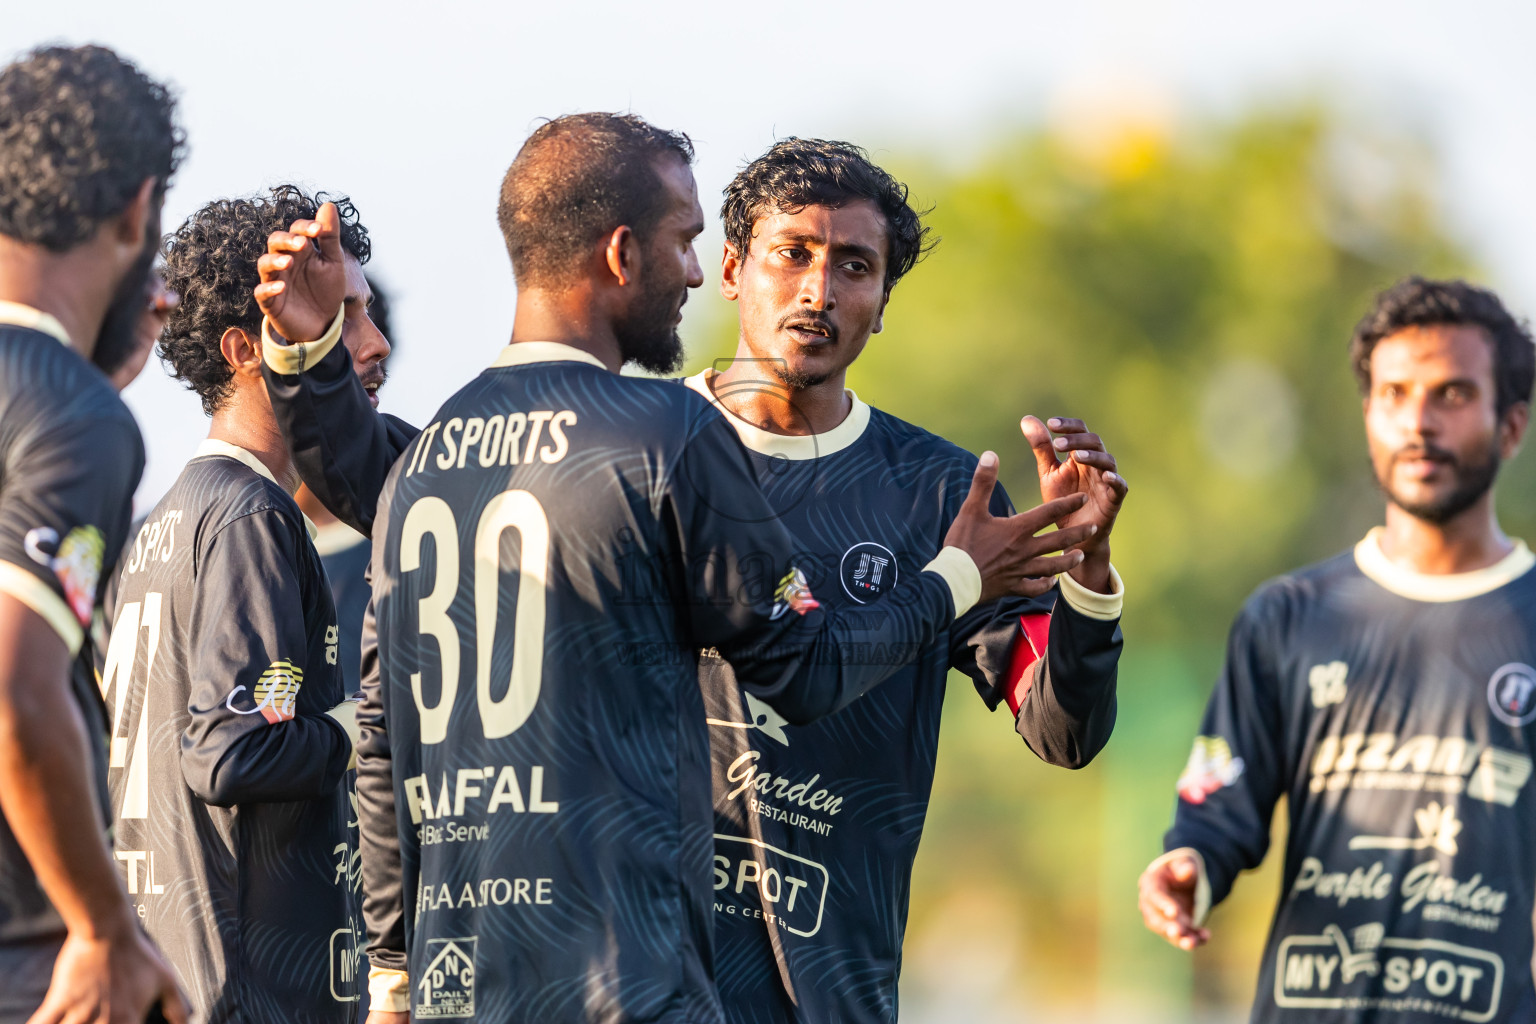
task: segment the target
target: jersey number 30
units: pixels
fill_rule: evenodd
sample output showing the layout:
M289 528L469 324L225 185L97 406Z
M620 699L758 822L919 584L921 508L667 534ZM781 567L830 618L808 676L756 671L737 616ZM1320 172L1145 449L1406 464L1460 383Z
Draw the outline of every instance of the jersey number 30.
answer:
M525 723L538 700L542 672L548 562L550 541L547 516L538 500L526 490L508 490L489 500L479 519L473 542L476 698L484 734L489 740L509 735ZM436 705L429 707L425 702L420 671L411 675L412 691L419 714L421 743L434 744L446 739L460 678L460 636L449 610L458 592L460 555L457 523L449 505L439 497L427 496L415 501L404 518L400 546L401 573L420 570L424 539L431 535L436 548L436 570L432 590L418 601L420 634L434 638L440 653L442 686ZM517 529L521 540L510 681L503 697L492 697L491 666L499 603L500 552L502 537L508 529Z

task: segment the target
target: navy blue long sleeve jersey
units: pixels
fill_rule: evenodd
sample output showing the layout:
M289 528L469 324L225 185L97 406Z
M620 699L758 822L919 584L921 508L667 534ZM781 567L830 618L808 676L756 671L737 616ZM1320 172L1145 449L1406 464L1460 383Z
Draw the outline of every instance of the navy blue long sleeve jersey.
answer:
M110 785L117 852L130 900L139 907L145 926L174 967L201 1023L256 1022L263 1024L347 1024L355 1018L362 990L361 878L349 767L354 744L345 727L327 713L345 699L335 610L321 563L298 507L253 455L231 445L207 440L154 510L124 554L109 611L113 623L101 680L110 715Z
M89 744L91 773L102 801L99 811L102 830L107 828L105 723L85 635L98 600L98 583L109 574L129 530L132 496L144 467L144 450L135 420L103 375L70 347L68 337L55 318L16 303L0 302L0 590L34 610L59 636L74 657L69 676L56 684L70 689L80 712ZM0 1022L25 1021L41 1001L65 929L4 817L0 817Z
M1536 1018L1531 966L1536 895L1536 805L1531 783L1536 710L1536 559L1523 543L1498 565L1466 575L1428 576L1405 571L1384 558L1374 532L1351 552L1264 585L1247 603L1231 631L1226 662L1179 786L1179 802L1165 848L1194 850L1203 862L1203 902L1224 899L1238 873L1259 863L1268 849L1271 814L1281 794L1288 798L1288 828L1281 894L1264 956L1252 1017L1255 1022L1348 1021L1529 1021Z
M1080 768L1101 749L1113 729L1120 638L1118 596L1092 594L1066 580L1066 595L1001 600L977 607L954 622L881 686L836 714L810 724L792 725L737 683L731 664L711 651L701 661L701 681L710 720L716 818L714 885L718 985L728 1021L739 1024L894 1022L912 868L933 782L946 681L951 667L968 675L988 707L1017 706L1016 728L1036 754L1055 764ZM803 546L800 560L822 605L834 608L873 659L890 598L942 547L944 535L969 490L976 457L939 437L868 406L850 394L852 410L841 425L819 436L783 436L764 431L721 410L742 441L775 514ZM703 396L712 396L708 372L686 382ZM1012 514L1001 487L994 492L993 513Z

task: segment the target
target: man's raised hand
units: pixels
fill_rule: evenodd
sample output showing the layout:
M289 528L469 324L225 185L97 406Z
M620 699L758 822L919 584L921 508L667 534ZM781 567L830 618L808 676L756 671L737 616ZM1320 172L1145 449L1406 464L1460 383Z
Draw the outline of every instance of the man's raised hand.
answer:
M968 552L982 576L982 602L1008 595L1038 596L1051 588L1055 574L1073 569L1083 561L1083 552L1070 549L1094 535L1098 527L1085 522L1036 537L1037 532L1079 511L1088 499L1083 494L1070 494L1011 517L993 517L989 507L998 472L997 455L988 450L979 459L968 494L946 535L945 544Z
M338 213L334 202L321 204L314 220L299 219L286 231L276 231L269 236L267 250L258 261L261 283L253 291L260 307L280 335L292 342L311 342L321 337L336 317L346 295L346 276Z
M1057 523L1061 528L1089 524L1098 527L1094 536L1079 546L1085 556L1085 563L1072 574L1083 585L1095 591L1107 592L1109 588L1109 536L1128 491L1128 484L1119 474L1116 459L1107 450L1101 438L1078 419L1053 417L1045 423L1031 415L1021 419L1021 430L1030 444L1036 458L1042 498L1047 502L1073 494L1085 497L1083 505Z

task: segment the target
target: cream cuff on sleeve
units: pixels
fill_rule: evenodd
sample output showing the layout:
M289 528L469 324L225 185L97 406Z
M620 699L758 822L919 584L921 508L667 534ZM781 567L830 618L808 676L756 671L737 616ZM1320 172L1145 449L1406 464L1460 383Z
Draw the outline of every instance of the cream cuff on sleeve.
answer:
M26 570L10 562L0 562L0 591L10 595L30 608L48 623L61 638L72 655L79 651L84 638L84 629L64 600L39 578Z
M1182 847L1165 853L1150 864L1147 870L1152 870L1179 856L1189 856L1196 862L1198 872L1192 919L1192 924L1197 927L1202 927L1211 909L1211 890L1203 856L1197 849L1190 847Z
M289 375L301 373L318 363L334 346L341 338L345 309L344 304L338 311L330 325L321 337L311 342L280 341L272 332L270 320L264 316L262 324L263 359L272 370L281 374Z
M350 739L352 749L347 768L353 770L356 766L356 750L360 737L360 728L356 720L358 704L358 700L347 700L327 711L327 715L340 724Z
M371 966L368 979L368 986L370 1001L369 1010L379 1012L409 1013L410 1008L409 989L409 980L407 972Z
M954 605L954 614L957 619L976 605L981 595L982 579L978 568L967 552L952 546L945 546L922 570L934 572L941 576L950 588Z
M1120 618L1123 606L1124 586L1118 573L1111 564L1109 568L1111 593L1105 594L1090 590L1080 584L1067 573L1059 574L1058 579L1062 597L1078 612L1088 617L1106 621L1111 621Z

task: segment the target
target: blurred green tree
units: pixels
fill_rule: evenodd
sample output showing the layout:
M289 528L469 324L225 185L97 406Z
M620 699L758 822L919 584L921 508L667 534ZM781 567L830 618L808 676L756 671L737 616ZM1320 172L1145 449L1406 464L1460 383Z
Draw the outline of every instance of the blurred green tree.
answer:
M1031 455L1016 426L1021 414L1080 416L1105 437L1132 487L1113 545L1128 590L1119 724L1109 748L1090 769L1073 774L1041 766L963 684L952 687L937 783L915 884L906 976L907 1020L977 1019L977 986L1035 1005L1027 1019L1191 1019L1192 1011L1243 1020L1277 882L1241 885L1215 922L1214 945L1190 960L1142 930L1135 906L1135 877L1159 848L1177 776L1220 661L1225 629L1242 600L1261 580L1347 548L1382 516L1366 459L1358 395L1345 355L1351 329L1377 292L1404 274L1473 275L1471 260L1447 228L1436 200L1436 159L1425 142L1338 117L1323 103L1293 103L1165 130L1126 122L1094 133L1019 130L959 171L916 153L886 163L933 210L926 220L943 241L894 292L885 327L852 370L849 383L869 402L973 449L999 451L1005 484L1021 507L1038 501ZM1507 529L1532 537L1536 476L1525 462L1507 468L1500 495ZM734 351L734 309L698 354L726 358ZM955 1016L956 984L969 987L965 1013Z

